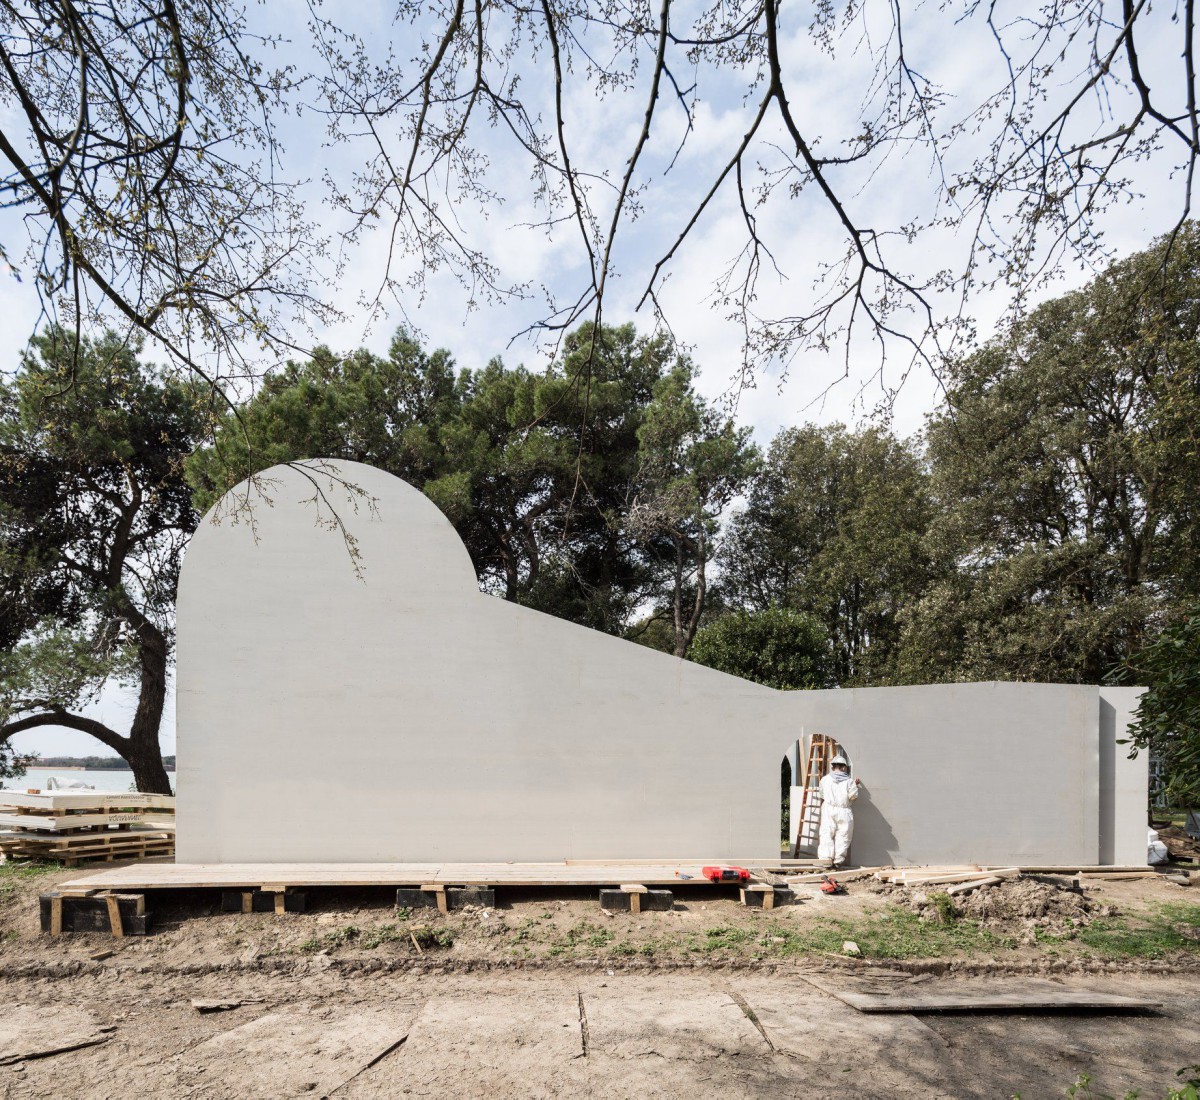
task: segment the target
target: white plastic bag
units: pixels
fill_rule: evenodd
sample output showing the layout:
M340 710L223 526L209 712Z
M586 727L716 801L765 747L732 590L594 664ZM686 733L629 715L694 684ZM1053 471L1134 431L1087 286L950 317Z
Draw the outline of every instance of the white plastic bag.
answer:
M1151 865L1164 864L1169 861L1169 853L1167 847L1160 838L1156 830L1150 828L1148 832L1148 850L1147 863Z

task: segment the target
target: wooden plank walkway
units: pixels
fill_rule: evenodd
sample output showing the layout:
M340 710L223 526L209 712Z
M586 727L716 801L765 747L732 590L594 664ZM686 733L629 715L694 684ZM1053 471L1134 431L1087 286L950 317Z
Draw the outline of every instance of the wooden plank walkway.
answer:
M731 861L705 860L671 862L669 861L567 861L548 863L312 863L193 864L149 861L93 872L62 884L60 889L131 891L169 889L352 886L486 885L490 886L616 886L622 883L709 885L700 870L705 864ZM810 861L759 860L740 863L754 871L759 869L810 866Z
M971 990L967 991L950 990L936 993L884 994L871 994L827 989L830 994L862 1013L936 1013L1029 1012L1038 1013L1084 1011L1141 1012L1163 1007L1162 1002L1138 997L1083 990L1055 990L1037 989L1023 992Z

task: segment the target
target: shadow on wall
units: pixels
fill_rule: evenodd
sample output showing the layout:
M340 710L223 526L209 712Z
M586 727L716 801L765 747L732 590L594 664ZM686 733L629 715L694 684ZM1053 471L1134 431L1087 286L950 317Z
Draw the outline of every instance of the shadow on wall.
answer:
M869 786L864 782L860 788L859 796L854 805L854 833L850 856L852 864L862 866L890 865L894 858L899 856L899 842L890 825L871 798Z

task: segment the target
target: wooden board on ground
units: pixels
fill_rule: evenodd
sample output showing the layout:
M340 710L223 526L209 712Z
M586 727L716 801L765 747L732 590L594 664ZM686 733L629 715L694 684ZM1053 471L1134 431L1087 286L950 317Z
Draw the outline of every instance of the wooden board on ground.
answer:
M342 1014L299 1006L271 1012L205 1040L179 1056L177 1064L179 1090L196 1089L213 1096L327 1096L378 1061L404 1041L419 1007L415 1004L393 1003L386 1009L359 1008Z
M923 990L919 992L873 993L852 992L823 987L839 1000L863 1013L1034 1012L1110 1011L1115 1012L1143 1012L1161 1007L1161 1002L1124 995L1078 990L1036 988L1029 990L948 989L944 991Z

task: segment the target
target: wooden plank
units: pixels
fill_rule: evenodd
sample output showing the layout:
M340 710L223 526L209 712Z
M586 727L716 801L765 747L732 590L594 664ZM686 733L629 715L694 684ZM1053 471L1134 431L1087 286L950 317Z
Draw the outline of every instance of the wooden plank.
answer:
M105 896L111 932L114 938L124 938L124 929L117 896L110 893Z
M241 894L241 910L243 914L253 913L253 891L243 891Z
M923 875L905 876L902 881L904 885L938 885L959 883L974 880L981 877L981 873L977 871L938 875ZM1017 867L988 871L988 876L1003 879L1016 878L1020 873Z
M286 913L286 894L282 891L277 891L274 895L274 913L281 915Z
M1006 880L998 876L991 876L952 885L944 892L950 896L958 896L966 894L980 888L999 884Z
M725 857L691 857L676 859L604 859L600 860L572 859L563 860L561 866L572 867L624 867L653 866L720 865L755 866L773 868L804 868L822 865L826 862L814 859L796 859L784 858L764 860L761 855L751 858L736 859Z
M829 989L825 990L845 1003L863 1013L920 1013L1008 1011L1067 1012L1079 1010L1146 1011L1162 1007L1162 1002L1131 996L1097 992L1038 988L1030 991L990 992L979 990L877 994L859 993Z
M700 876L700 868L669 864L656 867L620 865L605 867L571 867L561 864L203 864L141 863L133 866L101 871L73 881L69 885L139 891L148 889L259 888L265 882L285 886L402 886L418 884L425 888L452 885L541 886L565 885L608 886L636 880L647 885L678 884L681 870L693 876L691 883L698 886L712 886Z
M1132 866L1126 865L1119 866L1111 865L1040 865L1036 866L1022 866L1018 869L1023 873L1064 874L1089 873L1106 873L1140 871L1148 871L1147 865Z
M55 895L51 896L50 905L50 936L60 936L62 932L63 899L61 895Z

